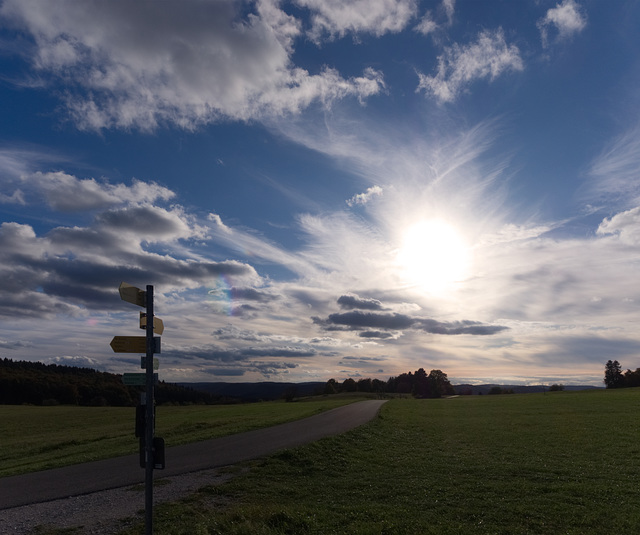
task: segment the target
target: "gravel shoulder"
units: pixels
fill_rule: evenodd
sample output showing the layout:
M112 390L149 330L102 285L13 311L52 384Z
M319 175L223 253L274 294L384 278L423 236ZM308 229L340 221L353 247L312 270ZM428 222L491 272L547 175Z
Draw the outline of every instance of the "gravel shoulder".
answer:
M73 535L113 535L133 523L144 520L144 485L135 485L40 503L3 510L0 516L0 534L23 535L32 534L38 526L53 528L76 528ZM166 502L176 501L193 493L202 487L220 485L235 476L228 470L217 468L164 478L160 476L155 480L154 491L154 505Z

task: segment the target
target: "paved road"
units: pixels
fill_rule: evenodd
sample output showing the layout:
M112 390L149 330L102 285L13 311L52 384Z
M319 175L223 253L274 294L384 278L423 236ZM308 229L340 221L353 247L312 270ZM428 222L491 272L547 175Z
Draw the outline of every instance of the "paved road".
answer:
M376 415L384 401L368 400L343 406L308 418L271 427L200 442L168 448L165 454L167 469L155 472L157 477L164 477L233 464L243 461L268 455L281 449L295 447L329 436L345 432L367 422ZM85 494L144 482L144 470L139 467L139 456L136 454L17 476L0 478L0 510L25 505Z

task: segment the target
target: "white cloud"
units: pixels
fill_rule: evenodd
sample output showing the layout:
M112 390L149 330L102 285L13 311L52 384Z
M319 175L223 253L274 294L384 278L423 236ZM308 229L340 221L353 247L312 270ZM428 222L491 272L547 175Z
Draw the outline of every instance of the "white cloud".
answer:
M419 73L419 83L417 91L423 90L428 94L432 94L439 102L453 102L461 91L475 80L487 78L493 80L507 70L521 71L524 67L519 50L516 45L506 45L503 30L499 29L494 32L484 31L479 34L476 42L463 46L456 44L445 49L444 53L438 57L438 67L436 76L429 76Z
M98 181L93 178L83 179L59 171L46 173L38 172L21 177L23 182L44 198L45 202L53 209L65 212L83 211L101 209L120 204L129 203L152 203L158 200L168 200L175 196L175 193L168 189L155 183L149 183L133 179L131 187L123 184L112 185L103 181Z
M442 3L437 12L440 20L443 15L446 20L440 26L434 19L431 11L427 11L418 24L413 29L417 32L423 35L435 34L441 27L451 27L453 23L453 19L455 12L455 0L442 0Z
M232 231L229 227L224 224L221 218L218 214L212 213L208 214L208 219L213 222L216 228L227 234L231 233Z
M424 15L420 22L414 27L414 31L426 35L430 34L434 32L438 29L438 25L431 17L431 13L426 13L428 14Z
M605 218L596 231L598 235L616 235L622 243L629 245L636 246L640 245L640 206L617 214L610 218Z
M191 130L203 123L229 118L243 120L298 112L316 101L327 106L335 99L351 96L363 99L380 91L381 74L369 71L359 77L343 78L334 70L326 68L315 74L295 66L291 61L294 41L300 32L298 21L282 11L275 0L261 0L255 3L256 12L242 18L239 4L231 0L212 2L193 2L187 10L179 2L108 2L91 4L78 0L62 0L54 3L43 0L6 0L0 8L0 16L33 36L34 48L26 51L41 76L49 75L51 82L62 83L66 90L66 107L78 126L83 129L132 128L151 130L163 124L172 123Z
M16 190L10 195L0 193L0 204L17 204L24 205L26 204L22 190Z
M416 0L356 0L348 2L341 0L294 0L298 5L308 8L312 13L312 25L309 36L317 43L323 35L328 34L330 38L342 37L348 33L370 33L377 36L402 31L416 14L417 6Z
M443 8L447 17L449 25L450 24L452 24L453 18L455 11L455 1L457 0L443 0L442 3Z
M549 29L554 27L557 32L557 39L562 40L568 38L581 31L586 27L587 21L586 17L582 12L581 8L575 0L564 0L562 4L557 4L555 8L549 9L544 17L538 21L537 25L541 33L543 47L547 47L549 39Z
M383 189L379 186L376 185L369 188L363 193L357 194L352 197L346 201L347 205L351 207L355 205L362 205L366 204L374 197L382 195Z

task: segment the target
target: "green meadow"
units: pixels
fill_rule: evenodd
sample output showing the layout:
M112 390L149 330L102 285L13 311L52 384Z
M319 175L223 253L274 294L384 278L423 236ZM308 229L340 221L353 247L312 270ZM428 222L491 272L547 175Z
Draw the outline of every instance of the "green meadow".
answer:
M640 388L522 395L468 396L437 400L391 399L372 422L350 432L244 464L244 469L229 467L237 476L221 486L204 488L181 501L155 506L154 533L161 535L198 534L252 535L349 534L361 535L450 534L635 534L640 532ZM191 412L218 408L174 407L162 418L169 420L169 412L176 410L174 430L198 427L206 418ZM305 403L230 406L229 421L259 410L289 411ZM122 531L122 535L144 534L143 523ZM49 440L48 432L41 435L41 449L62 439ZM97 432L94 447L99 447L108 435ZM42 411L46 408L17 407L22 410ZM128 423L123 430L131 440L131 427ZM309 403L310 411L323 410Z
M131 407L93 407L59 406L48 407L0 405L0 477L24 473L134 453L138 451L138 439L134 437L135 421L135 409ZM225 405L159 406L156 410L156 435L164 438L168 447L274 425L306 417L362 398L355 396L338 396L334 398L318 398L296 403L272 402L237 405Z
M385 404L376 420L351 432L249 463L250 469L220 487L205 488L183 501L156 507L155 533L161 534L291 535L310 534L402 535L409 534L533 534L552 533L575 534L635 534L640 532L640 389L462 397L437 400L394 399ZM122 532L131 535L145 532L141 526Z

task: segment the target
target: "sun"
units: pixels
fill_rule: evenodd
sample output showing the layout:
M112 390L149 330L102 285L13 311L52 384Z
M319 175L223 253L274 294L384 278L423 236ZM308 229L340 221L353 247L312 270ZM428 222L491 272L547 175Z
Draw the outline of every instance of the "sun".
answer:
M469 247L458 230L452 225L441 219L421 220L410 226L403 232L401 246L398 252L397 260L402 276L406 283L432 294L441 294L453 290L457 284L466 277L469 267L471 254Z

